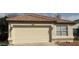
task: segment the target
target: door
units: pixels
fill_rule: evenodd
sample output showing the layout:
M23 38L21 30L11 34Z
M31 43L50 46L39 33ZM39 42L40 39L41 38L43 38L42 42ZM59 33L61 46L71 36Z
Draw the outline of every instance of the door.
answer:
M12 37L13 41L14 44L18 44L27 43L36 43L45 42L49 42L50 40L50 34L49 27L13 27Z

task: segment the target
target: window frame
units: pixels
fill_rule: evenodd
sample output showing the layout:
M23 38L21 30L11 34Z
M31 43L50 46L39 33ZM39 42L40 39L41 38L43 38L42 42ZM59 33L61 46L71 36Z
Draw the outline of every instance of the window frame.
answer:
M66 25L62 25L58 24L60 25L56 25L56 35L58 36L68 36L68 26ZM66 27L66 29L64 30L61 29L64 27ZM61 28L58 30L57 27ZM63 35L64 31L66 33ZM59 35L58 33L59 31Z

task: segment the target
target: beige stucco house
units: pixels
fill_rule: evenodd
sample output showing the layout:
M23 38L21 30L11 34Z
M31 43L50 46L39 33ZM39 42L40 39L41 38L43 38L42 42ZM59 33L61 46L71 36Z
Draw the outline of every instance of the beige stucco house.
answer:
M45 16L34 14L28 14L30 15L19 16L11 17L7 18L7 20L9 24L8 27L9 25L9 36L8 40L11 40L12 42L12 44L16 44L29 43L33 43L48 42L63 41L73 41L74 36L73 35L73 26L75 23L71 21L65 20L60 18L52 17Z

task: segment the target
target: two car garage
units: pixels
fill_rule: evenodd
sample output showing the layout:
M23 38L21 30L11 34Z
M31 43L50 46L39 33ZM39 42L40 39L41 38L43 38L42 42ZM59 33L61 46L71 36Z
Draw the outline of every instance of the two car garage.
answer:
M30 43L34 43L47 42L51 42L52 40L52 26L51 28L52 24L50 24L56 20L51 19L53 18L51 17L43 16L35 14L27 14L29 15L20 16L16 16L8 18L7 18L9 29L9 39L12 40L12 44L19 44Z
M13 44L19 44L30 43L34 43L47 42L51 42L52 38L51 40L51 34L52 36L51 31L51 27L49 26L13 26L12 33L11 31L12 37L13 42L12 40Z

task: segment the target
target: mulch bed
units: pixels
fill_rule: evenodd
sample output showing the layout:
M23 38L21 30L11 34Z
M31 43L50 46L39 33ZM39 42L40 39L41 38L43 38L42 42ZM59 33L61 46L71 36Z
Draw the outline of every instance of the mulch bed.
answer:
M79 41L77 42L57 42L55 43L61 46L79 46Z

